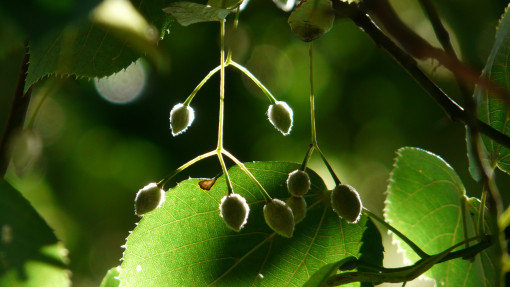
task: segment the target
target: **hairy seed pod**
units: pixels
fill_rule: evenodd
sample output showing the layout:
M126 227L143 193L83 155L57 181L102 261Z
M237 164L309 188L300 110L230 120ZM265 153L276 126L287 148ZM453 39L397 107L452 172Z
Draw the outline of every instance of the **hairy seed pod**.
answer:
M293 112L286 102L281 101L277 101L275 104L271 104L268 109L267 113L269 120L273 126L285 136L289 134L291 130L293 122Z
M172 109L170 113L170 126L173 137L186 131L186 129L190 126L194 119L194 110L189 106L179 103L175 105Z
M296 224L300 222L305 218L307 209L307 204L305 200L302 196L292 196L286 201L287 207L288 205L291 209L293 213L295 225Z
M150 183L138 191L135 198L135 215L141 216L146 213L151 211L161 206L161 205L165 200L165 193L163 189L159 187L156 183Z
M291 209L286 203L281 200L277 199L273 199L265 204L263 208L263 212L265 221L268 226L274 231L282 236L289 238L293 236L295 222L294 221L294 217Z
M293 172L289 173L289 175L286 182L287 184L287 188L290 194L296 196L302 196L307 193L310 188L311 184L308 174L304 171L300 170L294 170Z
M335 187L331 193L331 203L334 210L340 217L345 219L349 223L357 223L360 218L362 209L362 203L359 195L355 188L349 185L345 184L340 184Z
M247 220L249 213L249 207L244 197L238 194L233 193L223 197L219 206L220 211L220 215L228 226L235 231L240 231L244 226L247 222Z

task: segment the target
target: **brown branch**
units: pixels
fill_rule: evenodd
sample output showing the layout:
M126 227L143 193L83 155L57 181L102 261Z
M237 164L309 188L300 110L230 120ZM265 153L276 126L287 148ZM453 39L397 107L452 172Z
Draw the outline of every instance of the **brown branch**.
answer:
M484 134L493 140L510 149L510 137L504 134L483 122L477 119L471 119L466 111L449 97L432 81L418 68L416 60L385 35L357 4L353 3L349 4L340 0L334 0L333 5L337 17L346 17L350 19L366 33L370 36L377 46L389 53L443 109L446 114L454 121L459 121L471 127L475 124L478 125L480 132Z
M29 59L28 42L25 42L25 52L19 73L15 91L4 131L0 140L0 176L4 177L10 160L10 156L8 152L9 147L8 146L10 140L17 130L22 129L24 120L27 112L30 100L32 88L27 91L27 93L23 93L25 84L26 77L29 65Z
M444 50L434 47L408 27L398 16L387 0L363 0L358 8L363 11L370 14L385 31L392 36L407 53L418 59L424 60L429 59L435 59L443 66L452 72L463 82L469 86L478 85L502 100L510 109L510 92L499 84L485 77L480 75L479 71L474 70L463 63L455 57L451 57L448 50L453 48L449 47ZM440 29L439 39L442 44L447 37L449 38L448 34L444 28ZM424 8L427 13L431 12L430 6Z

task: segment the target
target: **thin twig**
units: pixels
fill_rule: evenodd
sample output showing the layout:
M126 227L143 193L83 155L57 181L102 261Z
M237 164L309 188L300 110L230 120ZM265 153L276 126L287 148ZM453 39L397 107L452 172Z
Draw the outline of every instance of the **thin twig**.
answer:
M451 120L455 121L459 121L471 127L474 123L470 118L465 110L449 97L432 81L419 69L415 59L405 52L399 47L378 28L366 14L355 4L351 4L338 0L333 0L333 6L338 16L344 16L350 18L355 24L361 28L370 36L377 46L389 53L417 82L441 107ZM479 120L474 120L479 127L480 132L493 140L510 149L510 137L498 131L489 125Z
M28 42L25 42L25 51L21 67L19 73L14 96L11 105L5 128L0 141L0 175L3 179L6 173L10 159L10 155L8 153L8 145L10 140L15 133L23 128L23 124L31 97L32 87L30 87L26 93L23 93L25 84L26 77L29 65L29 59Z
M488 91L492 96L496 96L502 100L510 109L510 92L499 84L483 76L477 71L469 67L455 57L452 57L447 53L440 49L433 46L403 23L387 0L364 0L360 5L354 4L350 5L368 13L376 19L378 24L382 26L404 49L408 53L414 57L422 60L431 59L435 59L443 66L452 72L465 83L469 85L476 84ZM443 41L445 39L443 34L444 30L440 33Z

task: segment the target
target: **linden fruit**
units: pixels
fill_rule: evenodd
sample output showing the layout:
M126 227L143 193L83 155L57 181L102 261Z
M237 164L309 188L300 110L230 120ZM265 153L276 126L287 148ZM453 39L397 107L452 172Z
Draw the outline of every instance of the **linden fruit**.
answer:
M220 211L220 215L223 219L229 228L230 228L237 232L241 230L247 222L249 211L249 207L244 197L238 194L233 193L223 197L219 206Z
M266 223L271 229L282 236L289 238L293 236L295 222L294 221L294 216L290 207L286 205L286 203L281 200L277 199L273 199L265 204L263 208L263 212Z
M362 209L362 203L359 195L357 191L352 186L345 184L338 184L331 193L331 203L334 210L340 217L345 219L349 223L357 223L360 218Z
M159 187L156 183L150 183L139 190L135 198L135 214L140 216L157 208L164 202L165 198L165 193L163 189Z
M170 126L173 136L178 135L186 131L186 129L190 126L194 119L194 110L190 107L179 103L175 105L172 109L170 113Z

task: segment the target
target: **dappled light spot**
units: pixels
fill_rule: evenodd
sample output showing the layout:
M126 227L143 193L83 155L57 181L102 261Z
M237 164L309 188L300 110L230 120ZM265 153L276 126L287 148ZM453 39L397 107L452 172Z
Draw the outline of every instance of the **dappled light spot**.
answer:
M8 150L11 157L11 162L13 166L16 173L20 176L24 175L30 170L31 170L36 162L40 158L42 151L42 143L41 139L37 134L30 130L23 130L25 131L20 131L13 135L9 143L9 148Z
M136 61L129 66L124 70L110 76L102 78L95 78L94 83L97 91L103 98L110 102L120 104L130 103L140 96L146 83L146 71L140 61Z

